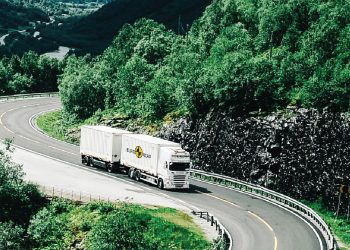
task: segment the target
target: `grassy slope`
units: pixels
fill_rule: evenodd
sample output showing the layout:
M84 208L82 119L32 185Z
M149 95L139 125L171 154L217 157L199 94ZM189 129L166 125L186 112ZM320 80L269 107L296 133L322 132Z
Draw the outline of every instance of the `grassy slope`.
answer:
M321 201L313 202L302 201L310 207L320 215L323 219L330 227L332 231L339 239L341 241L341 245L343 245L341 249L345 250L346 249L350 249L350 221L348 220L347 220L346 216L339 216L336 220L334 213L334 212L327 210L323 205Z
M65 135L65 131L66 131L62 125L62 122L61 111L53 111L55 112L46 113L38 117L36 121L37 126L44 132L50 136L57 139L71 143L73 143L77 144L77 142L71 139Z

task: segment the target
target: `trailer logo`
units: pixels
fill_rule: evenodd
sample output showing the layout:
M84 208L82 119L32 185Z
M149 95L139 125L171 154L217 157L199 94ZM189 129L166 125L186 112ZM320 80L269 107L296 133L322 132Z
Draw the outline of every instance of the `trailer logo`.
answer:
M130 153L135 154L137 158L143 158L141 157L147 158L151 158L151 155L143 152L143 150L140 146L136 146L136 148L135 149L127 148L126 149L127 152Z
M135 149L135 154L137 158L141 158L143 155L143 151L141 147L139 146L138 145Z

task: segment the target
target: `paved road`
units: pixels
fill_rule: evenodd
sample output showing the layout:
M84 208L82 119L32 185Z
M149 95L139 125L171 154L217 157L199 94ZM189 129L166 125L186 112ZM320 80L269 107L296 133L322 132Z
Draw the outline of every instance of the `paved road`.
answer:
M155 194L164 194L170 197L181 200L196 207L203 208L217 216L220 220L230 232L233 238L234 244L234 249L245 250L271 250L280 249L301 250L326 249L324 242L320 242L313 229L302 220L294 215L278 207L266 202L235 191L196 181L191 181L191 188L188 192L161 191L154 187L144 183L137 183L138 188L150 190ZM31 126L30 121L32 117L41 112L59 108L61 105L58 98L39 98L3 103L0 104L0 139L13 138L14 144L38 153L57 159L65 161L73 165L77 165L81 168L79 152L78 147L55 140L40 133ZM127 180L127 176L114 174L112 175L122 180ZM45 168L45 164L39 167Z

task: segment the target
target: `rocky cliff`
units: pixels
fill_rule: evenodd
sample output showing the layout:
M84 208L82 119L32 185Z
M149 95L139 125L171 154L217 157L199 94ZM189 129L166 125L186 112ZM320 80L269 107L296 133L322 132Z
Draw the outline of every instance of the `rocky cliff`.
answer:
M273 113L267 116L260 114L254 114L248 117L235 117L226 112L211 112L205 116L195 119L181 119L169 125L164 126L159 133L160 137L180 142L184 148L191 152L195 169L196 168L223 174L262 185L266 185L270 188L298 199L317 199L321 197L331 209L335 209L337 204L339 184L349 184L350 178L350 120L348 115L323 111L290 108L286 111ZM344 204L347 197L342 197Z

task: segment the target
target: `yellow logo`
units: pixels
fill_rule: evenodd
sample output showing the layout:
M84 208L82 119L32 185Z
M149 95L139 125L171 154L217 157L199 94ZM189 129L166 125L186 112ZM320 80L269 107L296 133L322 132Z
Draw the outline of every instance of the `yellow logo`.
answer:
M137 158L141 158L143 155L143 151L141 147L139 146L138 145L135 149L135 156L136 154Z

